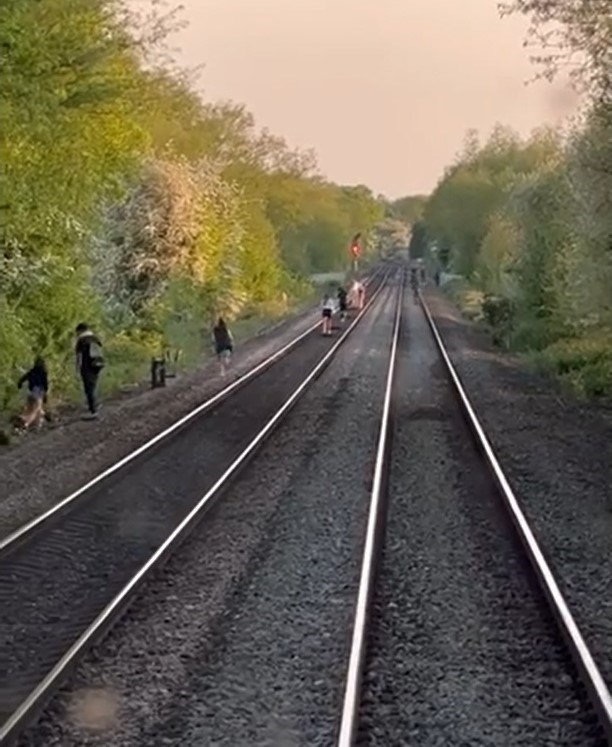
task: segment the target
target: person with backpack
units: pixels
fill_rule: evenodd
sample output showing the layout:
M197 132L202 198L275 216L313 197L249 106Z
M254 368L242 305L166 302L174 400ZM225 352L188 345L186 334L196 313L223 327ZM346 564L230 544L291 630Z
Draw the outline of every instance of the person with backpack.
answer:
M23 384L27 382L28 386L27 402L24 410L20 418L20 424L25 430L34 425L41 426L44 415L44 405L46 402L48 390L48 375L45 362L42 357L37 356L32 367L20 378L17 385L18 389L22 388Z
M87 324L81 323L75 328L77 337L75 351L77 373L81 379L91 420L97 417L98 407L96 400L96 391L99 375L105 364L102 352L102 344L97 336L92 332Z

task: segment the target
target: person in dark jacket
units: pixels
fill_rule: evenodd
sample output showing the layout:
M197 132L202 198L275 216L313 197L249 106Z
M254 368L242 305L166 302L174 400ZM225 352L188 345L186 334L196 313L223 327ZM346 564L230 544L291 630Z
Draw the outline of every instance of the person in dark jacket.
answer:
M339 286L337 292L338 304L340 313L340 317L341 321L345 321L347 315L348 303L347 299L348 295L347 291L343 286Z
M212 335L216 354L219 362L221 375L225 376L226 370L230 362L233 351L233 337L223 318L219 317L216 325L214 326Z
M26 429L33 425L41 426L44 415L44 405L47 401L48 385L48 375L46 365L42 357L37 356L32 367L18 380L18 389L22 388L23 384L27 382L28 386L27 401L26 406L20 418L22 427Z
M81 378L90 418L97 418L98 406L96 400L96 389L100 372L104 366L104 360L102 354L102 344L97 336L90 330L88 324L80 323L76 328L76 337L75 354L77 375Z

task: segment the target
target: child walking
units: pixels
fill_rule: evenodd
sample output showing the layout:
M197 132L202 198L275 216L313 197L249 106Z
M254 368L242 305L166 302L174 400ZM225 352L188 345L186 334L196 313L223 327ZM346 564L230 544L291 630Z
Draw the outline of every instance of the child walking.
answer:
M31 426L35 425L41 428L44 415L44 405L46 402L48 390L48 375L46 365L42 357L37 356L32 367L18 380L18 390L22 388L23 384L27 382L28 388L26 405L20 417L23 429L27 429Z
M223 318L219 317L217 323L213 329L213 339L216 353L219 362L221 375L225 376L227 368L229 365L233 351L233 337Z

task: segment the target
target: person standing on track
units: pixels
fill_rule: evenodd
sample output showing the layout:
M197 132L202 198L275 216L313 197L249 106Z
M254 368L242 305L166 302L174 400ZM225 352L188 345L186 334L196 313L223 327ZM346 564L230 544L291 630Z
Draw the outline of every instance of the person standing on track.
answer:
M337 293L338 302L339 306L340 316L341 321L344 322L346 318L348 305L347 300L347 291L343 286L339 286Z
M102 344L97 336L90 330L88 325L84 323L79 323L76 328L77 339L75 348L76 368L77 374L81 379L89 413L89 419L95 419L99 408L97 404L95 394L100 372L104 366L104 361L101 350Z
M332 333L332 317L335 306L333 298L330 294L326 293L323 299L322 308L322 334L329 337Z
M355 295L356 299L356 305L358 310L360 311L364 308L365 298L365 288L363 284L358 280L356 280L354 286Z
M216 353L219 363L221 375L225 376L228 367L230 362L233 351L233 337L223 318L219 317L217 323L213 329L213 339Z

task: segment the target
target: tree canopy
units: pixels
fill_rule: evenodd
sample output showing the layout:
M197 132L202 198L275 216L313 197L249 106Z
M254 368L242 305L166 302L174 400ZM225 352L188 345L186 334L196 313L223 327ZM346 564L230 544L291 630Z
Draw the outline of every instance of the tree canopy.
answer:
M496 331L497 340L518 349L541 351L541 359L585 393L598 395L612 392L612 308L609 301L612 290L612 61L612 17L607 0L515 0L503 4L503 12L525 13L532 21L529 43L538 44L543 73L551 77L569 66L574 82L586 96L586 107L568 135L543 128L525 140L500 125L483 144L476 133L469 131L463 150L442 177L425 206L423 217L428 246L435 245L451 267L482 295L482 313Z
M65 378L74 325L84 319L96 325L121 354L141 359L173 340L181 319L199 319L202 336L212 314L267 313L304 291L304 280L310 273L347 267L349 238L360 230L366 240L385 210L367 187L335 185L318 176L314 154L293 149L282 138L257 127L253 117L240 103L204 101L192 85L193 75L176 67L163 48L167 35L180 21L174 11L162 15L154 1L137 16L133 6L116 0L5 0L0 8L0 52L2 68L0 114L0 407L12 399L16 374L38 352L48 359L54 382Z

